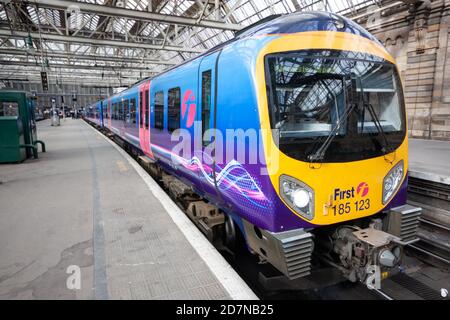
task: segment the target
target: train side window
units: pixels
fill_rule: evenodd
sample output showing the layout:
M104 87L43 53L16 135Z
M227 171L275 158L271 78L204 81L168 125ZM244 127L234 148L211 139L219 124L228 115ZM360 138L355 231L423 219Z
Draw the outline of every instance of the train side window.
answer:
M210 127L210 122L211 100L211 70L207 70L202 73L202 138L204 135L205 131L209 129ZM204 145L209 143L210 142L204 141L203 142Z
M130 115L131 119L130 119L133 124L136 124L136 101L134 98L130 100Z
M103 119L106 119L108 116L107 107L107 103L104 103L102 100L101 105L102 109Z
M155 93L154 112L154 117L155 121L154 126L157 129L162 130L164 127L164 120L163 122L164 116L164 95L162 91L158 91L160 92Z
M176 88L169 89L168 94L168 131L172 132L180 128L180 117L181 109L180 88L178 87Z
M143 94L144 93L140 92L139 99L139 123L140 127L143 127Z
M124 121L124 103L123 99L120 103L119 101L119 120Z
M123 101L124 111L124 118L123 120L127 123L131 122L130 121L129 106L129 100L125 100Z
M145 93L145 100L146 104L145 113L145 128L148 129L149 127L149 111L150 113L149 104L149 90L146 90Z

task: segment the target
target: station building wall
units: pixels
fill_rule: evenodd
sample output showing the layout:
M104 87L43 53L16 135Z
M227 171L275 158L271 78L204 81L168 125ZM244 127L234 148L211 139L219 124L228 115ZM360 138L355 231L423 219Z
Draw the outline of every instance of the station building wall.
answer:
M396 59L399 65L404 85L408 122L408 133L410 137L441 140L450 140L450 4L450 0L436 0L432 1L425 1L418 7L411 6L408 10L393 8L382 13L378 13L372 18L360 23L372 32L387 48Z

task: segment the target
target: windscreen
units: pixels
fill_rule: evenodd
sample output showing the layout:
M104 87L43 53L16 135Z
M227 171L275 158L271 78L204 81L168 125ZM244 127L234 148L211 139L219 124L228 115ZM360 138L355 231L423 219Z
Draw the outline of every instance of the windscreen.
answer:
M331 133L336 136L325 157L324 161L348 161L379 156L384 152L382 140L386 141L395 148L401 143L405 134L404 105L401 85L394 65L380 58L361 53L329 50L307 51L273 54L266 56L266 79L268 83L268 92L269 112L272 128L279 144L280 149L289 155L300 160L305 160ZM352 104L356 105L350 114L346 114Z

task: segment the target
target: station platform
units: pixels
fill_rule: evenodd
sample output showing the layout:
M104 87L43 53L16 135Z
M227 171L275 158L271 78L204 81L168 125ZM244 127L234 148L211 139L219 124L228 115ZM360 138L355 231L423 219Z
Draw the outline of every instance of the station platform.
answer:
M129 155L82 120L78 119L61 120L61 127L51 127L48 120L38 122L38 136L47 144L47 153L39 153L39 159L30 159L20 164L0 165L0 299L258 299L233 269L158 185Z
M427 140L419 139L413 139L409 138L409 176L416 178L450 185L450 142L446 141Z

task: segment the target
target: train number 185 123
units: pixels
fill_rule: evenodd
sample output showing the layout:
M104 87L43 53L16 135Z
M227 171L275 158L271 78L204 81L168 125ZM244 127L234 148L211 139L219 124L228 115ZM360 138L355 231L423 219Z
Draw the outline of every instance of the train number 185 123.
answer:
M337 215L350 214L352 210L352 204L354 208L354 211L359 212L357 211L362 211L366 210L370 208L370 199L363 199L353 202L353 204L350 202L341 203L337 205L333 206L333 211L335 217Z

